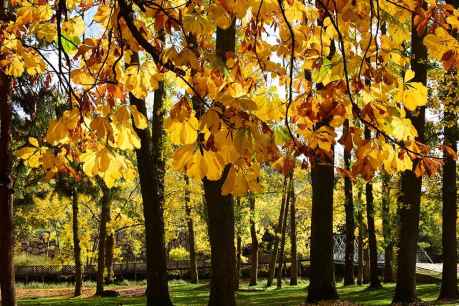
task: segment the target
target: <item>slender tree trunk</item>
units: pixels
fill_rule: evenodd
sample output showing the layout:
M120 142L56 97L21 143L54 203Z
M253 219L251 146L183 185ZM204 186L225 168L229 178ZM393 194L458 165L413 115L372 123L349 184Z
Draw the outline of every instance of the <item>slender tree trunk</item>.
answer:
M457 279L457 238L456 234L457 210L457 194L456 171L456 161L445 153L445 162L443 166L443 178L442 193L443 203L442 218L443 216L442 231L443 263L441 288L439 298L443 300L454 300L458 298ZM457 124L453 124L453 126L445 128L445 138L444 143L452 148L457 153ZM445 119L452 122L458 122L455 113L445 113Z
M111 191L105 184L102 180L98 180L101 187L103 194L101 202L101 209L99 229L98 246L98 255L96 285L96 296L102 296L104 291L104 283L105 261L105 248L107 236L107 224L109 216L111 197Z
M105 281L106 284L110 284L113 283L114 273L113 266L114 246L115 240L114 242L114 237L113 233L108 233L106 238L105 253L105 263L107 275Z
M363 244L364 238L364 231L365 233L364 226L363 218L362 197L362 190L360 187L358 191L357 202L358 202L357 217L359 233L358 238L358 264L357 283L358 285L362 285L364 280L364 258L363 260L364 254L364 248Z
M367 203L366 207L367 213L368 235L369 239L369 254L370 276L370 283L369 288L377 289L382 287L380 281L378 274L377 259L378 256L377 251L377 245L375 229L374 214L373 185L369 181L366 185L366 197Z
M148 306L168 306L172 305L169 294L168 286L167 259L165 243L165 234L163 214L164 196L164 175L165 163L163 155L164 131L163 125L164 117L163 105L164 99L164 83L160 82L158 87L154 94L154 100L152 125L152 129L136 130L141 142L141 148L136 150L137 164L143 204L143 208L145 223L145 231L147 262L147 287L146 292ZM144 116L148 118L145 102L130 95L130 101ZM131 60L133 64L138 63L138 58L136 54Z
M0 162L0 255L0 264L1 268L0 279L1 297L3 306L16 306L15 281L15 275L13 259L14 254L13 213L13 180L11 172L12 163L11 150L12 111L10 96L11 90L11 79L0 71ZM4 1L0 1L0 12L3 12L4 5Z
M238 290L240 286L241 265L242 247L242 239L239 232L237 233L236 244L236 260L237 260L236 264L235 283L235 289Z
M210 181L205 178L203 180L208 217L209 236L210 240L212 273L209 306L235 306L235 302L234 273L236 263L234 241L234 201L231 195L222 196L222 188L230 169L230 165L226 165L221 178L216 181ZM227 52L235 52L236 34L235 20L228 29L222 29L217 27L216 36L216 55L225 63Z
M235 306L235 280L235 265L236 263L234 241L234 202L232 196L228 195L225 196L221 195L221 189L231 166L226 166L222 178L217 181L211 181L204 179L205 196L208 215L208 224L211 249L211 262L212 270L209 306Z
M277 288L282 288L283 268L283 264L285 261L285 246L286 238L287 224L287 220L289 209L290 200L291 192L292 176L290 173L289 177L285 204L281 230L280 249L280 253L278 258L277 275Z
M443 167L442 196L443 205L442 214L443 221L442 226L442 242L443 256L442 279L439 300L454 300L458 298L457 261L457 238L456 234L457 218L457 192L456 161L445 152L444 156L445 160ZM444 145L451 147L457 153L457 141L458 137L457 114L453 111L449 112L445 110L444 119L447 125L444 129ZM452 105L448 105L449 109L454 110L458 100L455 89L457 86L457 69L450 72L454 79L455 88L453 89L454 94L452 98ZM459 0L446 0L446 3L453 5L456 9L459 8Z
M445 152L444 154L445 162L443 166L442 195L443 206L442 213L443 220L442 227L442 242L443 256L442 279L439 299L444 300L455 300L458 298L457 277L457 233L456 229L457 221L457 204L456 161ZM458 131L457 120L457 115L453 112L445 112L444 118L447 123L452 125L444 128L444 145L452 148L457 154L457 135ZM456 71L453 76L457 77ZM453 101L456 103L457 98Z
M251 246L251 264L250 281L249 286L253 286L257 285L258 271L258 265L259 247L256 229L255 212L255 196L250 192L248 196L250 208L250 224Z
M370 265L369 250L367 245L364 245L363 252L363 283L366 284L370 283Z
M105 245L105 260L106 276L105 283L110 285L113 281L114 274L113 267L114 245L114 237L113 232L109 231L111 232L107 232L106 236ZM111 211L111 206L107 214L107 223L110 223L112 218Z
M391 232L391 227L390 204L390 176L386 173L382 173L382 220L383 226L384 248L384 259L385 257L384 266L384 283L393 282L393 269L392 265L393 251L393 244Z
M378 257L377 250L376 232L375 228L374 213L374 208L373 185L371 182L367 182L365 187L366 199L367 224L368 228L369 254L370 277L370 281L369 288L374 289L381 288L381 285L378 274L377 257ZM371 137L371 131L367 128L365 128L365 139L369 140Z
M240 226L241 225L236 222L235 222L236 244L236 258L235 275L234 279L235 283L235 289L239 291L240 281L241 265L242 239L240 233ZM235 214L234 212L235 216L238 216L237 219L239 219L239 216L241 209L240 203L240 199L238 196L236 199Z
M294 180L292 176L290 200L291 204L290 205L290 234L291 252L290 285L298 285L298 261L297 246L296 223L296 198L294 184Z
M73 241L73 245L75 268L75 281L74 296L80 296L82 288L82 270L81 255L81 251L79 231L79 217L78 196L78 192L76 188L74 188L72 196L72 217Z
M308 288L307 302L316 302L321 300L336 299L338 298L335 281L333 257L333 197L334 175L334 162L333 158L318 157L311 166L312 196L311 242L311 248L310 252L311 262L311 269L310 284Z
M274 240L273 245L273 250L272 250L268 272L267 287L271 287L275 274L276 265L278 254L279 245L279 241L283 220L284 211L287 197L287 176L284 177L283 188L282 200L277 226L275 232Z
M197 284L199 281L197 262L195 247L195 240L194 225L190 203L189 179L187 175L184 176L185 184L185 193L184 198L185 206L185 210L187 222L188 236L188 248L190 259L190 275L192 283Z
M412 170L408 170L402 173L401 179L400 214L400 223L399 246L397 265L397 280L395 294L393 300L394 303L411 303L416 301L416 259L420 209L422 178L415 175L414 170L418 164L415 160ZM411 47L413 55L411 66L415 74L413 81L420 82L426 85L427 77L427 50L423 43L423 35L419 36L413 24ZM423 142L424 138L425 116L425 108L423 107L413 113L407 112L407 116L412 122L418 133L418 141Z
M345 248L344 281L344 285L352 285L355 283L354 278L354 246L355 234L354 236L355 228L354 215L353 192L353 188L351 178L345 175L344 181L345 203L345 214L346 222L345 226L346 230L345 231L346 235ZM346 170L350 170L351 162L351 152L345 149L344 150L344 161ZM345 135L349 133L349 122L347 119L344 124L344 129L343 134Z

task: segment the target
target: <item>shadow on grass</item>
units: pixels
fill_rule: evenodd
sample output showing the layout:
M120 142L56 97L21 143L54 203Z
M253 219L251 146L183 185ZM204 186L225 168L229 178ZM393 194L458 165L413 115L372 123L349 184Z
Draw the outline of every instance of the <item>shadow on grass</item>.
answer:
M263 305L278 306L299 305L303 304L306 297L306 289L307 283L303 282L300 286L292 286L285 285L283 289L265 288L261 286L253 287L249 287L246 283L241 286L242 290L237 292L237 303L239 306L252 305ZM367 290L367 286L338 286L338 291L342 301L349 301L353 303L352 305L390 305L394 290L395 284L385 284L382 289ZM41 305L46 306L62 306L66 305L81 306L103 306L136 305L145 305L145 297L137 297L98 298L80 298L66 299L48 298L32 300L23 300L18 304L21 306ZM178 306L185 305L206 305L208 301L208 292L209 288L208 284L191 284L184 282L171 282L170 287L172 297L174 305ZM424 301L429 303L435 300L439 291L439 284L422 284L417 287L418 296Z

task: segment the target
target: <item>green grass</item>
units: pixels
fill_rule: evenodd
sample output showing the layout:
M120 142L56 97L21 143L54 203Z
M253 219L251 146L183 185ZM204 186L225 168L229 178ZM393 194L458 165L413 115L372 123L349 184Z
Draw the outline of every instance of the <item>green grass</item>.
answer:
M304 302L307 283L302 281L298 286L289 286L285 284L284 288L279 290L273 287L267 289L261 284L256 287L248 287L246 283L241 286L241 290L237 294L238 305L271 305L275 306L294 305L299 305ZM37 305L62 306L66 305L85 306L94 306L145 305L145 297L121 297L119 298L83 298L63 299L49 298L26 300L19 301L19 305ZM338 289L341 300L352 302L356 304L373 305L386 305L390 304L394 289L394 284L387 284L382 289L374 290L367 290L365 286L356 286L344 287L339 284ZM208 284L193 285L182 281L175 281L170 283L171 294L175 305L206 305L208 300ZM439 284L422 284L417 287L419 297L425 302L434 301L438 295L439 289Z

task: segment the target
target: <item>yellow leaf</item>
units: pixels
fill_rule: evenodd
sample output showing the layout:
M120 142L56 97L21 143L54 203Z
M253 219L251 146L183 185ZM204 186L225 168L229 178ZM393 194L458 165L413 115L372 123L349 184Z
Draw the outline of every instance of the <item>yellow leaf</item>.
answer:
M71 79L74 83L87 86L90 86L94 84L95 80L93 76L84 70L82 69L76 69L71 72Z
M25 69L24 64L24 62L22 58L15 54L11 58L3 60L0 61L1 66L6 66L5 70L6 74L15 77L19 77L23 74Z
M28 166L32 168L36 168L40 166L40 160L41 156L40 149L35 147L23 147L16 152L16 156L19 158L23 159Z
M134 122L135 126L139 129L144 129L148 127L148 122L145 116L136 109L138 108L134 105L132 105L131 104L130 109Z
M114 139L115 141L114 146L115 146L120 149L125 150L139 149L141 146L140 140L138 136L131 126L118 125L113 127L114 133Z
M427 103L428 89L422 83L418 82L411 82L407 84L408 88L404 90L404 94L403 97L402 102L407 109L411 111L414 111L417 107L425 105Z
M232 194L233 190L235 189L236 181L236 172L233 166L231 166L226 179L222 187L222 195L225 195Z
M76 17L68 19L62 23L62 30L63 34L67 36L69 38L82 36L85 31L85 25L83 20L80 15Z
M228 12L227 12L223 6L219 5L212 5L209 9L208 11L211 18L214 19L217 26L222 29L226 29L230 27L232 22L232 19Z
M31 145L35 147L39 147L39 144L37 139L33 137L29 137L28 140L28 141Z
M41 23L34 27L33 31L34 31L38 38L47 42L52 42L56 39L57 35L56 25L49 23Z
M111 13L112 8L105 4L100 4L96 13L93 18L93 20L99 23L104 24L105 24L110 16L110 11Z
M106 139L106 137L112 134L113 134L113 130L110 124L106 118L102 117L96 117L91 123L90 127L94 130L95 130L97 138L102 139Z
M210 21L201 16L196 14L191 14L193 15L188 15L184 16L183 21L183 26L185 30L185 31L190 32L197 35L209 34L213 32L213 23Z
M39 55L29 51L27 52L23 52L22 55L27 73L31 75L35 75L41 73L45 70L46 66L43 60Z
M63 123L59 120L52 120L49 125L47 131L46 140L49 144L64 143L67 141L68 131Z
M415 77L415 74L413 70L409 69L405 71L404 81L405 83L411 80Z
M94 177L98 172L98 166L97 155L95 151L90 150L90 151L85 152L80 155L80 160L83 164L83 169L84 173L90 177Z

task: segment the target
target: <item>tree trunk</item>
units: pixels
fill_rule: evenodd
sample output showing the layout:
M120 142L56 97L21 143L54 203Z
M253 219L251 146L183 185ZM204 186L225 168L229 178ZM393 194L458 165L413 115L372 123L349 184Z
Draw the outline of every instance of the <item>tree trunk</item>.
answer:
M381 285L378 274L377 257L378 259L377 249L376 232L375 228L374 213L374 207L373 186L371 182L367 182L365 187L366 199L367 224L368 228L369 254L370 280L369 288L373 289L377 289L381 288ZM365 139L367 140L371 139L371 131L367 128L365 128Z
M364 246L363 251L363 283L366 284L370 283L370 265L369 250L367 246Z
M367 203L366 207L367 213L368 235L369 241L369 253L370 276L370 283L369 288L377 289L382 287L378 276L377 257L378 257L377 250L377 245L375 229L374 215L374 211L373 188L372 183L368 182L366 185L366 199Z
M113 233L108 233L106 238L105 253L105 264L107 273L106 275L105 284L109 284L113 283L114 273L113 266L114 246L114 242L115 244Z
M290 285L293 286L298 284L298 263L297 246L296 223L296 198L294 184L294 180L292 176L290 203L291 201L290 208L290 232L291 252L291 256L290 279Z
M443 173L442 192L443 206L442 215L443 219L442 228L442 239L443 257L442 278L441 287L439 299L444 300L456 300L458 295L457 282L457 239L456 235L457 207L457 194L456 171L456 161L445 153L444 157L446 161L443 166ZM451 147L457 153L457 118L455 114L446 112L444 118L450 122L455 122L452 127L446 127L444 130L444 144Z
M353 192L352 182L351 177L345 176L344 181L345 203L345 220L346 218L345 231L346 235L345 246L344 285L352 285L355 283L354 278L354 246L355 234L354 236L355 228L354 215ZM346 170L350 170L351 162L351 152L344 149L344 161ZM347 119L344 123L343 135L349 134L349 122Z
M10 78L0 71L0 162L0 255L0 264L1 268L0 281L2 304L4 306L16 306L15 281L15 275L13 258L14 256L14 238L13 227L14 223L13 216L13 179L11 173L12 162L11 151L12 110L10 98L11 86L11 82ZM4 1L0 1L1 6L0 11L3 11L3 7Z
M442 193L442 199L443 203L442 216L443 220L442 227L442 242L443 256L442 279L439 299L444 300L456 300L458 296L457 281L457 233L456 229L457 215L457 194L456 171L456 161L445 152L444 154L445 162L443 166ZM446 124L453 124L444 128L444 145L452 148L457 154L457 135L458 131L457 122L457 115L453 112L445 112L444 117ZM454 76L456 77L457 73L455 71ZM458 101L455 98L454 102Z
M199 281L197 262L195 247L195 240L194 225L190 203L189 179L187 175L184 176L185 184L185 193L184 197L186 218L187 219L188 239L188 249L190 258L190 273L191 283L197 284Z
M279 238L281 231L286 200L287 198L287 178L288 177L284 176L283 189L282 200L277 226L275 232L274 240L273 245L273 249L271 253L270 263L269 265L268 272L267 287L271 286L274 278L278 254L279 244Z
M172 305L169 294L168 286L167 259L165 243L165 234L163 214L164 196L164 174L165 164L163 154L164 130L163 126L164 116L163 106L164 98L164 83L160 82L158 87L154 94L154 98L152 130L150 135L150 129L136 130L141 142L141 148L136 150L137 164L143 204L147 260L147 287L146 292L148 306L168 306ZM148 119L145 102L130 95L130 102ZM137 55L130 60L134 64L139 61Z
M239 290L240 282L241 265L242 239L240 233L240 226L241 225L236 222L235 222L236 244L236 261L234 281L235 281L234 285L236 290ZM236 199L235 213L236 219L239 219L239 215L241 210L240 202L240 198L238 196Z
M443 206L442 213L443 222L442 225L442 242L443 256L442 279L439 300L455 300L458 298L457 263L457 238L456 234L457 218L457 200L456 161L444 152L445 162L443 166L442 195ZM457 143L458 135L457 116L454 111L449 112L445 110L444 119L446 126L444 129L444 145L449 146L457 153ZM454 110L457 105L457 101L458 97L455 93L452 102L453 105L448 105L449 109ZM456 9L459 8L459 0L446 0L446 3L453 5ZM457 88L457 70L450 71L453 75L455 88ZM457 91L453 90L454 93Z
M235 280L236 258L234 242L234 201L231 195L223 196L221 190L225 181L231 166L227 165L224 170L221 178L216 181L210 181L205 178L202 180L204 189L204 195L208 220L207 219L211 253L211 262L212 272L210 284L210 291L209 306L235 306ZM229 52L235 53L236 33L235 22L234 19L232 25L226 30L217 27L216 36L216 54L222 61L226 63L226 54ZM193 96L192 100L193 108L198 119L204 114L204 107L198 97ZM190 39L194 40L192 34Z
M255 196L250 192L248 196L250 208L250 224L251 246L251 266L250 279L249 286L253 286L257 285L258 271L258 265L259 247L256 229L255 212Z
M238 290L239 290L240 285L241 265L242 240L239 232L237 233L236 244L236 258L237 262L236 263L235 282L235 289Z
M362 195L362 190L363 189L359 188L357 198L358 205L357 212L357 219L359 232L358 239L358 264L357 283L358 285L362 285L364 280L364 258L363 260L364 254L364 248L363 244L364 238L364 225L363 218Z
M416 259L420 209L422 178L415 175L414 170L419 162L415 161L412 170L408 170L402 173L401 180L401 195L399 199L401 206L399 211L400 215L400 223L399 246L397 265L397 281L393 303L411 303L416 301ZM413 24L411 47L413 55L411 66L415 74L413 81L422 83L426 86L427 76L427 50L423 43L423 35L419 36ZM418 133L418 141L423 142L424 138L425 114L425 106L414 113L407 112L407 116L412 122Z
M382 220L383 226L384 248L384 283L393 282L393 269L392 265L393 251L393 244L391 232L391 227L390 204L390 176L386 173L382 173Z
M105 261L105 247L107 235L107 224L109 216L111 197L111 191L105 184L102 180L98 180L101 187L103 194L101 202L101 209L99 229L98 246L98 262L97 266L96 289L96 296L102 296L104 291L104 283Z
M81 293L82 287L82 270L81 255L81 251L79 231L79 217L78 196L78 192L76 188L74 188L72 196L72 217L73 241L73 245L75 268L75 283L74 296L80 296L82 292Z
M289 177L285 204L281 230L280 253L278 258L277 275L277 287L279 290L282 286L283 270L283 265L285 261L285 245L286 239L287 223L287 219L289 210L290 198L291 194L292 174L290 174Z
M210 293L209 306L235 306L235 280L235 265L234 228L234 203L232 195L222 196L221 189L231 166L226 166L221 179L217 181L210 181L204 178L204 186L206 203L208 215L208 226L211 249L211 258L212 274L210 284Z
M203 180L208 218L208 223L211 252L211 260L212 270L209 306L233 306L236 304L234 282L236 258L235 258L234 235L234 201L231 195L222 196L222 188L230 169L230 165L226 165L221 178L216 181L210 181L205 178ZM224 62L226 62L226 55L229 51L235 53L236 33L235 21L233 20L231 26L226 30L217 27L216 36L216 55Z
M311 264L311 270L310 283L308 290L307 302L316 302L321 300L338 299L335 281L333 257L333 198L334 176L334 162L333 158L317 157L315 161L311 166L312 196L311 242L310 256Z

